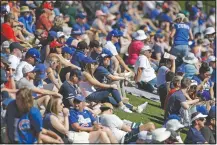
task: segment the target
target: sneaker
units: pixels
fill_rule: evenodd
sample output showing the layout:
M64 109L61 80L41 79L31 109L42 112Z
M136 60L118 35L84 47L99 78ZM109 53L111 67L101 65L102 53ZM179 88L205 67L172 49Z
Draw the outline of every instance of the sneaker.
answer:
M145 103L138 106L136 111L138 112L136 113L142 113L146 108L148 104L148 102L145 102Z
M130 113L132 113L132 111L128 109L124 104L122 107L119 108L125 112Z

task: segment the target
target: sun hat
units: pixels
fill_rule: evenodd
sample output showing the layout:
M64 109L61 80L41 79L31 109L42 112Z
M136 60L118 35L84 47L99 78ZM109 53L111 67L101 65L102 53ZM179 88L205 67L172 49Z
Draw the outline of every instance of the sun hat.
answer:
M155 142L162 142L169 138L171 134L171 132L166 130L166 128L158 128L153 131L152 132L152 140Z
M203 113L198 112L194 112L191 116L191 122L192 122L197 119L202 118L206 118L208 116L206 115L201 114Z
M208 27L207 29L206 27L205 34L206 35L207 35L215 33L215 28L213 27Z
M176 16L175 20L180 19L181 17L182 21L185 17L186 16L182 13L178 13Z
M58 33L57 31L57 38L63 37L64 36L65 38L65 34L63 32L59 31Z
M184 125L183 125L176 119L173 119L169 120L166 124L166 129L169 130L177 131L179 129L184 127Z
M152 133L147 131L140 131L138 135L138 139L144 140L146 144L147 143L151 143L152 139Z
M113 109L113 107L111 103L103 103L100 108L101 109L105 108L112 109Z
M85 97L81 95L77 95L74 99L80 101L81 102L85 102L86 101Z
M20 9L21 14L22 13L25 12L30 12L30 10L28 6L22 6Z
M97 17L100 16L106 16L106 14L101 11L103 10L97 10L95 14Z
M23 68L22 70L23 74L30 73L28 72L33 72L34 70L34 68L31 64L27 63Z
M136 35L135 33L136 36L134 36L134 39L139 40L143 40L147 39L147 37L144 31L145 30L140 30L136 31Z
M196 58L195 55L192 53L190 52L186 55L188 56L183 57L183 61L186 63L190 64L194 64L198 62L197 56Z
M197 81L193 80L191 80L191 82L190 86L197 85L198 85Z
M41 62L40 57L40 53L38 49L34 48L30 48L26 53L26 55L28 55L36 59L37 62Z

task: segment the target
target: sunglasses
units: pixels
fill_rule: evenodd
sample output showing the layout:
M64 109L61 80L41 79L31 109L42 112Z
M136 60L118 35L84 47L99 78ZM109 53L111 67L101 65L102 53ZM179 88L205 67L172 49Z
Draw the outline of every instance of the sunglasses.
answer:
M207 120L204 118L198 118L198 120L203 121Z

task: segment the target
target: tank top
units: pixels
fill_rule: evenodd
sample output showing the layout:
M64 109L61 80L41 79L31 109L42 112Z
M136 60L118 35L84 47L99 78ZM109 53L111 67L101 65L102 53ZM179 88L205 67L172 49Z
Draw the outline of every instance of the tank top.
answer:
M176 32L174 38L174 45L188 45L189 33L190 28L189 24L183 23L178 23L174 24L174 26L175 30L176 28Z
M87 81L85 81L85 78L82 73L81 78L81 80L78 85L79 85L79 87L83 96L86 97L96 91L96 90L93 85L92 85Z

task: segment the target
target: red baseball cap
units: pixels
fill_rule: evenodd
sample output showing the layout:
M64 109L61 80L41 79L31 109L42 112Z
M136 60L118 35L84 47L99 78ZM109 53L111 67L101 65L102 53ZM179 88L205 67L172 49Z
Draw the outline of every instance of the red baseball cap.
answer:
M54 9L52 5L53 4L49 2L45 2L43 5L43 8L48 8L46 9L53 10Z
M50 48L62 47L64 45L62 44L57 41L52 41L50 44Z

